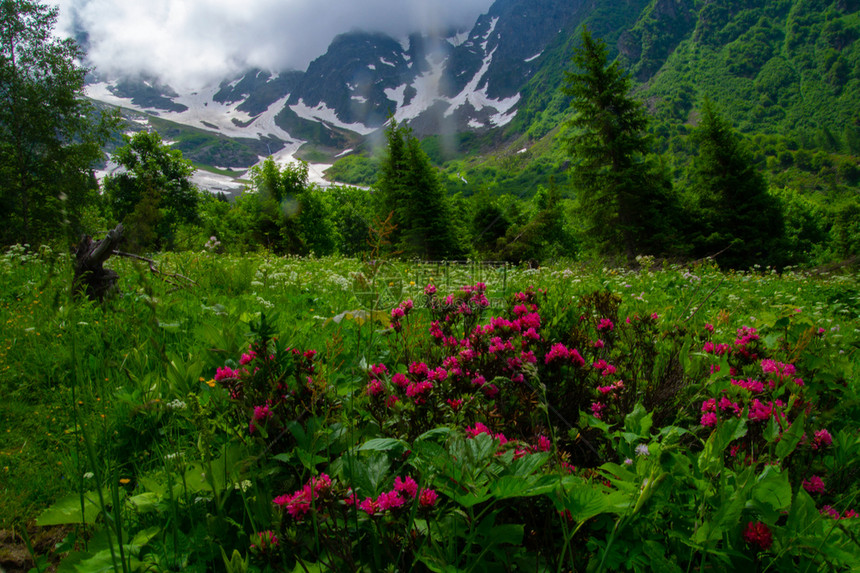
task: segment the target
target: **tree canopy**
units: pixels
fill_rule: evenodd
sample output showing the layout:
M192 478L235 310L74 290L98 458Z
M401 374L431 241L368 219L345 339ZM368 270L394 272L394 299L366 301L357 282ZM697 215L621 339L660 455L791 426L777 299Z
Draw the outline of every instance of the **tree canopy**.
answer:
M131 137L125 136L127 143L112 154L112 159L124 170L104 179L104 188L115 217L125 224L133 248L146 250L172 247L178 224L195 222L198 217L199 192L191 181L194 169L190 161L184 159L181 151L172 149L163 143L158 133L142 131Z
M93 164L103 157L101 148L115 119L110 114L97 116L93 107L83 97L85 69L77 63L83 55L74 41L58 39L52 34L59 10L30 0L0 0L0 228L0 237L4 243L48 241L65 231L74 236L81 231L83 212L98 199L97 184L92 174Z

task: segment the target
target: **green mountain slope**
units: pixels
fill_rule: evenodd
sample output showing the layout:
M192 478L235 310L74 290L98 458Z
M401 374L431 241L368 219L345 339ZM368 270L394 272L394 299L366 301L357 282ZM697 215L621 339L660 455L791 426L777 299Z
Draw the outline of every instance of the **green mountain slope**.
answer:
M566 180L565 122L569 115L569 102L560 90L579 36L578 27L586 24L595 36L602 37L636 81L636 95L646 103L651 114L657 152L666 153L680 180L693 149L685 137L705 96L742 132L750 137L760 168L768 167L772 185L817 190L856 185L855 166L860 145L860 0L764 0L712 2L699 0L652 0L640 2L602 3L576 22L541 57L542 67L522 90L523 99L516 119L481 148L462 145L463 158L447 164L451 191L469 191L459 178L465 178L473 189L531 195L538 185L549 185L551 178L563 188Z

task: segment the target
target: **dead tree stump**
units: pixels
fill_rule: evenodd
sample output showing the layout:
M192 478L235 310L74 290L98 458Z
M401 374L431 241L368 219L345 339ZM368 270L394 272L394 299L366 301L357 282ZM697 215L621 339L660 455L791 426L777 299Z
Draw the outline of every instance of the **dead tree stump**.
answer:
M116 247L122 238L123 228L122 224L118 224L113 230L109 231L104 239L95 242L89 235L83 235L75 249L76 258L73 281L75 297L85 294L90 300L103 301L105 297L117 290L116 284L119 276L114 270L102 268L104 263L113 253Z

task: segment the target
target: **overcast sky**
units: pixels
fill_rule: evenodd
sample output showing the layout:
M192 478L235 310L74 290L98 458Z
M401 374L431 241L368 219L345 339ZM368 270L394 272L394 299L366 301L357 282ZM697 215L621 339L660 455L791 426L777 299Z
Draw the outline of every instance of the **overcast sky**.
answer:
M494 0L50 0L61 8L57 32L71 33L74 22L89 32L91 65L107 73L125 72L155 75L177 88L199 87L226 77L249 66L273 70L294 69L304 70L310 61L324 53L335 35L356 29L385 32L399 39L416 30L444 30L452 26L470 29L478 16L488 10Z

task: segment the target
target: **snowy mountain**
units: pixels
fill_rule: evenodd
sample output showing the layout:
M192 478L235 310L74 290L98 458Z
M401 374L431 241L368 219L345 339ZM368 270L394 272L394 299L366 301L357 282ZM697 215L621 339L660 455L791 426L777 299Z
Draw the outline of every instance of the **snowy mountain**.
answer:
M337 36L324 54L312 61L306 70L275 73L256 69L193 93L181 93L150 79L104 78L94 77L86 91L92 99L231 139L265 141L267 152L290 157L307 141L335 155L382 128L390 115L411 125L418 135L489 130L507 125L517 112L521 88L539 67L541 55L585 5L584 0L497 0L487 14L480 16L470 31L450 31L435 38L416 34L400 40L383 35L355 32ZM241 168L249 167L247 154L237 154L218 167Z

